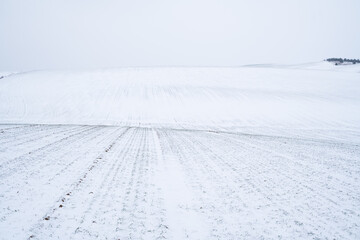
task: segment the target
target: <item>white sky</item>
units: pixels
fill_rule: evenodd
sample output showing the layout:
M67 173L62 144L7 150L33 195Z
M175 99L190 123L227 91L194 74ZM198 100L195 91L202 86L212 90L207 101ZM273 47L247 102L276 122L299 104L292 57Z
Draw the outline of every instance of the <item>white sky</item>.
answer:
M171 66L175 65L198 66L231 66L260 63L296 63L318 61L330 57L360 58L360 0L173 0L13 0L0 0L0 71L15 71L52 68L87 68L129 66Z

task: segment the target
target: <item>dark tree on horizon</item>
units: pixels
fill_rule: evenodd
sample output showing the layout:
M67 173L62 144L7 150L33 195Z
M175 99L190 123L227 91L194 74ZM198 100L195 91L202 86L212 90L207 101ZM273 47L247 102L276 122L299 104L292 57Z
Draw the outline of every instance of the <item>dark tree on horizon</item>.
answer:
M341 58L329 58L327 59L326 60L326 61L331 62L335 62L335 65L339 65L337 64L342 63L346 62L355 64L360 63L360 59L351 59L343 58L345 59Z

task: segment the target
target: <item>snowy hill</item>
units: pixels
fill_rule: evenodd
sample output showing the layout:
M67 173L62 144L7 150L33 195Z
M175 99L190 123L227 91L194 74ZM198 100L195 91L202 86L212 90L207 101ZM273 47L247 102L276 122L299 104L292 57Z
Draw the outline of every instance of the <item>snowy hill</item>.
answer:
M267 66L228 68L127 68L92 71L38 71L16 74L0 79L0 123L86 124L101 125L113 125L170 126L174 127L189 126L225 127L260 126L324 127L335 126L359 126L360 120L360 66L331 66L328 62L294 66Z
M129 68L92 71L42 71L13 74L0 79L0 164L0 240L17 239L217 239L360 239L360 190L359 183L360 163L360 69L316 63L293 66L262 65L233 68Z

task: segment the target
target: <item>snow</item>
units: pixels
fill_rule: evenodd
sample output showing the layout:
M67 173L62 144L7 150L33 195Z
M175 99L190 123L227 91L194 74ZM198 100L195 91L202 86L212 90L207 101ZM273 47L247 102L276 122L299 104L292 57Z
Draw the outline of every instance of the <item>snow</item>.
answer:
M11 72L0 72L0 79L1 79L15 73Z
M356 72L310 70L306 69L240 67L238 68L129 68L71 72L59 71L42 71L17 74L5 78L0 81L0 123L80 124L93 125L149 126L190 127L207 127L260 126L307 127L357 126L360 121L359 95L360 75Z
M130 68L84 71L42 71L13 74L0 79L0 239L360 239L360 233L360 110L359 105L360 95L359 66L329 66L326 62L292 66L252 66L233 68Z

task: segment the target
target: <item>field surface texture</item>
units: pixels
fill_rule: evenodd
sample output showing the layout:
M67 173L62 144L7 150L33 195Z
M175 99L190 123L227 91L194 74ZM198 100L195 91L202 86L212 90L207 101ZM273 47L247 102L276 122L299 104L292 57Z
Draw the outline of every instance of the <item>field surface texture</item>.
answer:
M45 71L11 74L0 79L0 239L228 239L360 239L360 66L332 66L326 62L294 66L257 65L237 68L132 68L77 72Z

